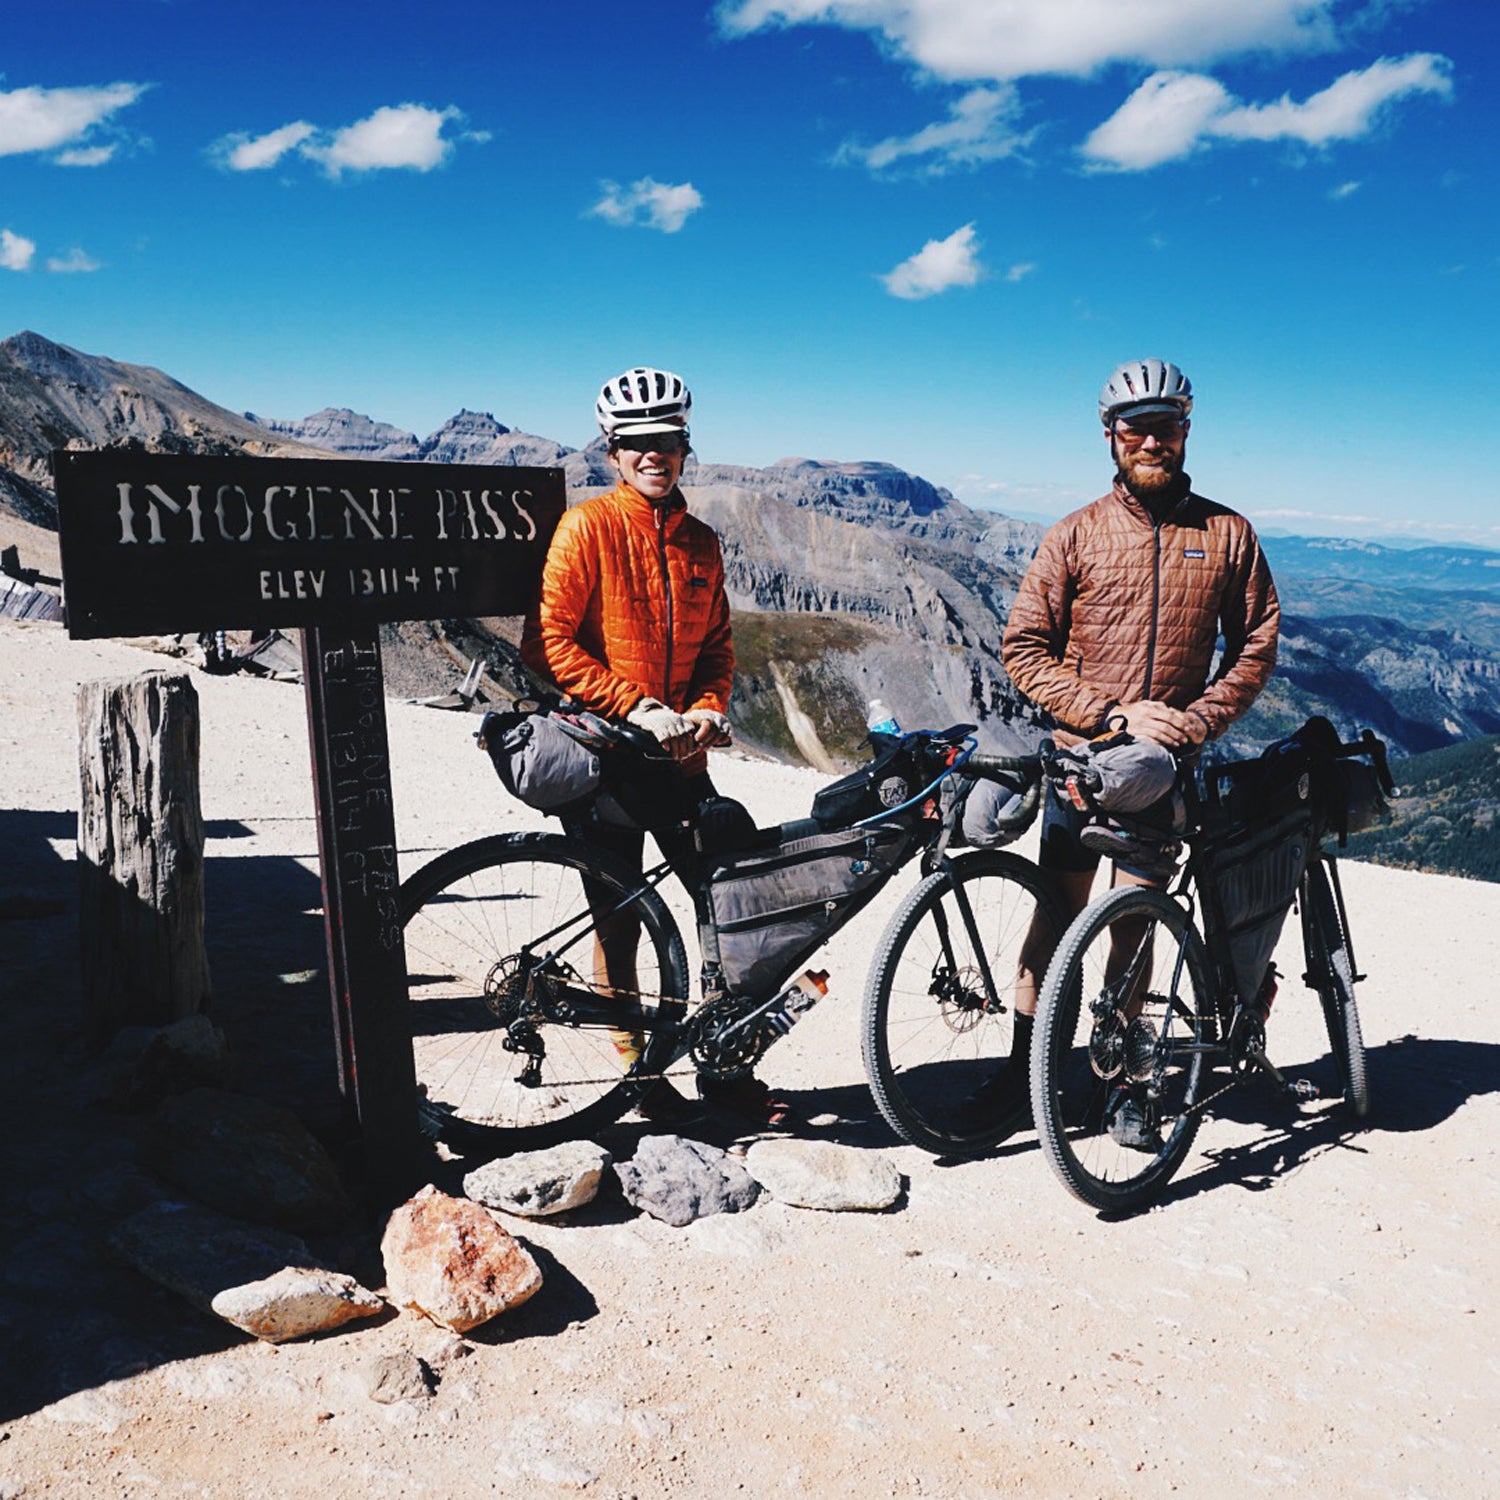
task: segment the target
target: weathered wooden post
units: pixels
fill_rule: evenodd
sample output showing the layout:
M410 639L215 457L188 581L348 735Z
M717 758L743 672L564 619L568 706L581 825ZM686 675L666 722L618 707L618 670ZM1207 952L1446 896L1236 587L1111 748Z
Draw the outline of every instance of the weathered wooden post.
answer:
M90 1032L102 1038L127 1025L160 1025L207 1010L211 989L204 939L204 834L199 791L199 725L197 693L187 676L150 671L135 677L82 683L78 694L81 791L77 835L85 1015Z

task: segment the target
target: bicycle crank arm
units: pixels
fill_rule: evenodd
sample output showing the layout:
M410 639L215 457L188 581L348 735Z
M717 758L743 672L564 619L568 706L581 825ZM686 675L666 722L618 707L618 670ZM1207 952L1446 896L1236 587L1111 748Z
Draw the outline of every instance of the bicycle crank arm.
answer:
M1257 1048L1248 1050L1245 1056L1272 1079L1281 1092L1298 1103L1311 1102L1321 1097L1320 1092L1315 1084L1305 1079L1288 1079L1270 1061L1262 1049Z

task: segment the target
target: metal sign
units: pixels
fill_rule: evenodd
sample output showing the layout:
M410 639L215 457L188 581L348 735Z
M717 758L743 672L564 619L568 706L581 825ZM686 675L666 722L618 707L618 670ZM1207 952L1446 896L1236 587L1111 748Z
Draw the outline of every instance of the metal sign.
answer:
M68 631L74 638L301 626L336 1053L342 1092L360 1133L367 1189L385 1207L419 1186L419 1136L378 623L521 613L532 598L553 529L566 504L561 469L149 454L110 450L54 453Z
M534 587L552 530L566 505L561 469L392 462L149 454L130 450L66 451L53 453L69 634L79 638L297 626L334 619L357 624L513 613Z

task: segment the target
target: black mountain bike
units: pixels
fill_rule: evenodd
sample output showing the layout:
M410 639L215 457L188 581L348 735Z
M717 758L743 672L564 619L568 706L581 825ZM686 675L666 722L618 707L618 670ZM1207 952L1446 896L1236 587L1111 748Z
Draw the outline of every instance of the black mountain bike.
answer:
M977 1154L1011 1131L1013 1121L974 1119L962 1101L1011 1054L1011 1001L1021 943L1035 923L1054 935L1061 928L1034 864L1008 852L982 848L951 855L967 797L982 780L1005 782L1017 795L1000 824L1013 837L1033 821L1040 795L1039 759L977 753L968 726L908 734L892 747L906 781L885 774L886 760L835 785L876 797L876 811L836 828L814 818L740 835L730 849L700 848L697 878L689 881L703 959L699 1004L690 1004L686 946L658 888L671 870L665 862L638 874L592 845L547 832L491 836L445 852L403 883L400 892L420 1114L425 1130L463 1149L505 1153L584 1136L621 1117L654 1081L682 1062L703 1075L743 1076L789 1025L787 980L903 866L919 859L925 876L900 907L877 949L866 993L862 1046L872 1093L883 1115L903 1138L938 1154ZM634 989L605 983L598 936L602 925L617 935L623 923L637 932ZM794 932L777 955L731 977L728 957L758 925L768 933ZM618 787L654 749L623 733L613 776ZM810 870L825 872L830 885L791 910L783 889ZM621 1062L620 1038L635 1039L641 1054L628 1068ZM742 893L738 914L727 917L724 893L734 886Z
M1157 1198L1183 1161L1205 1113L1223 1094L1255 1077L1267 1081L1285 1097L1302 1103L1321 1093L1307 1080L1286 1078L1265 1053L1269 957L1294 899L1300 915L1306 985L1317 993L1325 1019L1339 1095L1350 1116L1360 1120L1369 1109L1369 1087L1354 988L1359 978L1336 859L1320 840L1348 822L1319 808L1318 786L1331 785L1336 799L1348 780L1333 769L1340 760L1368 757L1384 791L1392 791L1381 742L1367 731L1363 740L1329 751L1325 766L1280 777L1287 794L1280 799L1254 780L1276 766L1261 759L1197 773L1186 767L1179 778L1189 857L1170 891L1134 886L1116 888L1091 903L1066 930L1048 969L1038 1007L1032 1054L1032 1107L1044 1155L1069 1192L1099 1211L1133 1211Z

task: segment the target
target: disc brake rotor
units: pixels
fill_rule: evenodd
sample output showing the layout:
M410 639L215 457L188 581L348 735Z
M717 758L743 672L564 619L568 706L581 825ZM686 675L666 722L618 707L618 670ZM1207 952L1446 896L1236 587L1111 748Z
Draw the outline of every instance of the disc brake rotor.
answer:
M982 976L975 966L967 966L954 971L944 971L935 977L933 992L939 1002L940 1013L945 1024L954 1033L963 1034L973 1030L983 1019L986 1009L982 984Z

